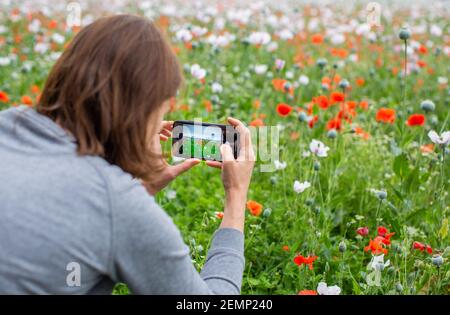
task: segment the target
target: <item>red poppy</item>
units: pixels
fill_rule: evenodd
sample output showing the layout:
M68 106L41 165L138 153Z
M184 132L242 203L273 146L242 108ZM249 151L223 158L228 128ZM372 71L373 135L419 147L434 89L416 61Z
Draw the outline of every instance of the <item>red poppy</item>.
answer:
M331 102L334 103L339 102L343 102L345 100L345 96L344 93L338 92L335 92L331 93Z
M278 114L283 117L287 116L291 112L293 108L290 106L284 103L279 103L281 104L278 104L276 109Z
M366 252L371 251L373 255L374 254L376 255L383 254L387 254L388 252L388 251L385 247L385 245L382 241L378 239L373 239L375 240L370 239L369 244L368 246L364 247L364 251Z
M322 43L324 39L322 35L320 34L314 34L313 36L312 34L311 40L313 44L320 44Z
M255 119L249 123L250 126L257 127L264 126L264 123L262 119L261 118L257 118Z
M330 119L327 123L326 129L329 130L334 129L339 131L340 129L341 131L341 119L339 117L335 117L335 118Z
M282 248L283 251L290 251L290 249L288 245L284 245Z
M262 212L263 208L263 206L257 202L252 200L249 200L246 205L248 210L249 210L251 214L255 216L259 216Z
M362 236L367 236L369 234L369 230L368 227L359 227L356 231L356 233Z
M222 219L224 215L224 213L222 212L216 212L216 216L218 219Z
M314 117L309 120L308 124L309 128L313 128L315 124L318 120L318 115L315 115Z
M313 103L317 104L320 108L324 109L328 108L329 104L329 101L327 96L323 95L319 95L319 96L313 98Z
M425 116L422 114L413 114L408 118L407 123L407 125L410 126L423 126L425 122Z
M379 122L390 123L392 124L395 120L395 111L394 109L386 108L380 108L376 114L376 121Z
M302 290L298 292L298 295L318 295L317 291L313 290Z
M304 265L308 265L309 269L312 270L313 268L313 262L319 257L317 256L309 256L305 257L301 255L298 255L294 257L294 260L293 260L296 265L300 266L304 264Z
M7 92L0 91L0 102L2 102L7 103L9 100L9 98L7 94L5 93Z
M378 236L382 236L384 237L388 231L386 227L382 226L379 226L377 230L378 232Z
M418 52L422 54L426 54L427 52L428 51L426 46L422 45L420 45L418 49Z
M362 137L363 139L368 140L370 136L370 134L366 132L361 128L359 127L355 127L354 129L356 134Z
M428 144L426 144L421 146L420 148L421 152L425 154L430 153L434 151L434 144L432 143Z
M434 253L430 245L421 243L416 241L413 244L413 248L420 251L426 251L430 254Z
M366 101L361 101L359 104L359 106L363 109L368 109L369 105L370 104Z
M33 104L33 102L32 98L26 95L21 98L21 102L26 105L30 105L29 106Z
M358 86L363 86L365 85L365 81L364 78L357 78L356 81L355 81Z

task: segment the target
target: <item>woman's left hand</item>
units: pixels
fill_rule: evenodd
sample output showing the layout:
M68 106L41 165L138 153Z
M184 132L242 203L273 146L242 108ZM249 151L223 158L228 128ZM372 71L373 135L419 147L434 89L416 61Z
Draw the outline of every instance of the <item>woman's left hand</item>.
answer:
M151 181L144 182L144 185L149 193L152 195L154 195L165 187L174 179L181 174L185 172L201 162L199 159L187 159L181 163L176 165L169 165L166 160L162 158L160 163L163 163L159 172L155 174ZM158 134L156 134L152 140L152 152L162 155L162 150L160 141L167 141L172 135L173 121L163 121L160 130Z

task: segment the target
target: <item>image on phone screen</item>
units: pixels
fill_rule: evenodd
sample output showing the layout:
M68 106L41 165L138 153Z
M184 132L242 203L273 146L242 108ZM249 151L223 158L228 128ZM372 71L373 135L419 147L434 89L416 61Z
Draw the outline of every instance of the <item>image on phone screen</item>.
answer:
M182 134L181 139L177 145L178 149L177 156L188 158L196 158L200 159L221 161L220 146L222 143L222 138L223 134L221 128L217 126L206 126L198 124L184 124L177 127Z

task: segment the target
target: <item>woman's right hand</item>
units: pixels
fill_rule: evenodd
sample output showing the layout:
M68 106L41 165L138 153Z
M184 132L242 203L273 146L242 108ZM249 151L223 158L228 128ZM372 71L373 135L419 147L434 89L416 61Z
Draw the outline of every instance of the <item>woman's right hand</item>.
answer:
M252 145L250 131L241 121L233 118L228 118L228 122L236 129L240 136L240 151L237 159L234 158L233 151L229 144L224 144L220 147L223 163L210 161L205 162L210 166L222 168L222 179L225 191L225 207L221 227L230 227L243 231L244 227L245 213L245 206L247 198L247 194L255 161L255 156Z

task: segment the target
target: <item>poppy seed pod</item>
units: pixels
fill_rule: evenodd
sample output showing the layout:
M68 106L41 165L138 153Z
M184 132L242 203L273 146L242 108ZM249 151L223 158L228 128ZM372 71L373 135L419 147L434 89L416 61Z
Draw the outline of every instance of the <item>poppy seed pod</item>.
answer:
M409 39L411 36L411 32L408 28L404 27L403 26L400 30L398 35L401 40L405 40L405 41Z
M401 283L396 283L395 287L397 292L403 292L403 285L402 287Z
M273 176L270 178L270 181L273 186L274 185L276 184L278 180L277 177Z
M286 92L287 92L291 89L292 85L291 83L287 82L286 82L283 87Z
M348 80L344 79L342 79L339 83L339 87L343 89L344 89L348 88L350 84Z
M300 112L298 115L298 120L301 122L303 122L307 120L307 116L305 112Z
M341 253L345 252L347 248L347 247L344 241L341 241L339 244L338 248Z
M440 255L435 255L431 258L433 265L434 265L438 267L442 265L443 263L443 257Z
M319 68L324 68L327 64L327 60L323 58L319 58L321 59L318 59L316 63Z
M313 165L313 167L315 171L319 171L320 169L320 162L316 161L315 161Z
M272 209L270 208L266 208L263 212L263 217L267 218L271 215L272 211Z
M377 197L381 200L383 200L387 198L387 192L385 191L378 191L377 193Z
M327 137L331 139L335 139L337 136L337 131L334 129L330 129L327 133Z
M435 110L435 105L433 101L429 100L425 100L421 102L421 109L425 111L426 112L431 112Z

